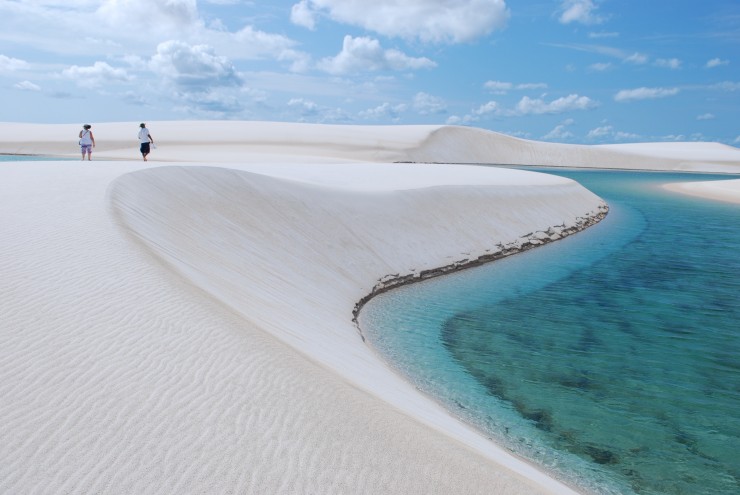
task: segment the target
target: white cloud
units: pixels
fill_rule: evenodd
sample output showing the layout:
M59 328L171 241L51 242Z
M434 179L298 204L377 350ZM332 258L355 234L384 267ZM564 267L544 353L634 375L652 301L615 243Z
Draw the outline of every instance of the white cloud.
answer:
M484 84L484 88L496 94L504 94L512 89L514 85L510 82L494 81L488 81Z
M301 98L294 98L288 101L288 106L293 108L297 108L302 116L314 116L319 114L319 106L315 102Z
M716 118L714 114L710 113L706 113L697 116L697 120L703 121L708 120L712 120Z
M585 110L593 108L598 105L595 101L585 96L580 96L576 94L571 95L548 102L540 98L534 99L524 96L517 104L514 110L506 113L520 116L527 115L556 114L576 110Z
M184 42L171 40L159 44L156 54L152 57L150 64L151 70L163 76L180 88L189 91L204 91L209 88L228 86L239 86L242 82L232 63L225 57L217 56L212 48L206 45L190 45Z
M315 13L311 8L309 0L301 0L300 2L294 5L291 9L291 14L290 19L293 24L305 27L311 30L315 30L316 22Z
M547 87L548 87L546 83L524 83L516 85L516 89L519 90L547 89Z
M12 72L29 68L31 66L25 61L20 59L9 57L5 55L0 55L0 73L5 72Z
M531 115L554 114L558 114L576 110L586 110L597 107L599 103L585 96L580 96L575 93L566 97L562 97L548 102L541 98L534 99L525 96L516 104L514 108L505 108L495 101L490 101L473 110L470 114L458 119L466 123L476 121L483 117L492 115L497 116L510 117ZM571 123L570 119L564 122Z
M628 63L632 63L637 65L641 65L647 63L649 59L649 57L643 54L639 53L635 53L625 57L623 61Z
M474 114L481 116L491 114L495 114L500 113L501 109L499 105L496 101L489 101L473 111Z
M242 59L253 59L272 56L276 56L282 60L291 60L304 55L294 50L296 43L285 36L269 33L255 29L251 26L246 26L237 32L210 36L218 43L219 52L228 53L230 57Z
M446 123L448 125L471 125L480 120L478 116L468 114L461 117L457 115L453 115L447 118Z
M14 87L21 90L28 91L32 91L37 92L41 90L40 86L29 81L22 81L15 84Z
M553 129L542 137L546 140L557 141L565 141L571 139L576 136L567 129L574 123L574 119L567 119L567 120L558 125Z
M306 0L303 9L310 9L314 12L325 12L334 21L356 26L390 37L397 37L435 43L459 43L472 41L488 34L494 30L505 26L510 14L504 0L375 0L371 2L364 0Z
M589 25L598 24L603 22L604 18L596 14L597 7L592 0L564 0L560 7L561 14L558 20L563 24L568 24L574 22Z
M706 67L707 68L715 68L720 66L729 65L730 62L727 60L723 60L719 58L714 58L706 62Z
M654 99L673 96L679 93L679 88L652 88L642 87L628 90L621 90L615 95L614 100L620 102L637 100Z
M423 92L418 92L413 99L413 109L422 115L446 113L447 108L446 103L441 98L433 96Z
M401 116L399 115L408 109L408 105L404 104L391 105L390 103L386 102L381 105L374 108L359 112L359 117L370 120L378 120L386 118L391 118L392 120L396 120Z
M335 75L374 71L395 70L412 70L436 67L434 62L424 57L418 58L410 57L396 49L383 49L378 40L365 37L354 38L350 36L345 36L342 50L337 56L320 60L316 67L322 70Z
M617 131L610 125L605 126L598 127L588 132L587 137L589 140L604 141L638 141L642 137L636 134L621 131Z
M511 90L523 90L546 89L548 84L542 83L528 83L514 84L510 82L494 81L488 81L484 84L484 88L495 94L505 94Z
M591 65L590 64L589 69L596 72L602 72L607 71L613 68L613 64L609 63L595 63Z
M66 78L75 81L79 86L91 88L97 88L111 83L132 81L133 77L129 75L125 69L115 68L104 62L97 61L91 66L87 66L83 67L74 65L62 71L61 75Z
M613 126L602 126L593 129L588 132L587 137L590 139L595 139L610 135L613 131Z
M657 59L654 64L659 67L669 68L674 70L680 68L682 64L682 61L676 58L669 59Z
M181 31L188 30L202 25L199 15L196 0L104 0L94 14L101 26L114 26L120 30L125 26L137 26L137 29L129 29L129 33L139 36L148 36L153 33L168 32L173 29Z
M740 143L740 135L738 136L734 139L733 143Z

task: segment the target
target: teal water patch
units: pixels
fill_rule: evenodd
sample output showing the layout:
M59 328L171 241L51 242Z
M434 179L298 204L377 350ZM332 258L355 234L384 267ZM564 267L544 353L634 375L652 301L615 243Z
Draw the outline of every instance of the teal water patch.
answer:
M605 220L581 234L489 265L392 291L370 301L359 320L370 342L422 390L440 399L454 412L512 450L536 462L565 481L598 493L691 494L738 494L740 473L736 447L740 444L740 316L737 304L740 293L740 206L703 201L663 191L658 186L664 182L705 180L729 177L651 173L588 171L557 171L575 179L607 200L612 210Z
M30 161L73 161L76 159L70 158L66 158L52 157L37 155L8 155L0 154L0 162L7 162Z

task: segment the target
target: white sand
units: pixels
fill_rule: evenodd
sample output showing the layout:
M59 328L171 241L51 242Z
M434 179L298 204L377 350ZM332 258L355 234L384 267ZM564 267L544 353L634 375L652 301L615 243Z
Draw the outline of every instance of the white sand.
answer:
M489 254L498 243L519 242L522 235L596 214L601 200L571 180L528 172L454 165L388 164L392 161L531 163L613 165L616 156L626 168L637 167L649 155L664 167L740 169L737 150L730 148L716 154L696 152L696 161L660 156L658 145L639 153L528 142L471 129L424 126L398 127L354 127L232 122L156 122L148 124L158 144L148 164L137 160L136 123L92 125L98 145L92 162L0 163L0 398L0 493L570 493L570 489L509 454L462 423L393 372L364 344L352 320L353 306L386 276L412 274ZM0 153L35 153L77 156L75 126L0 124Z
M740 204L740 180L725 180L675 183L669 183L664 186L666 189L694 196L727 202Z

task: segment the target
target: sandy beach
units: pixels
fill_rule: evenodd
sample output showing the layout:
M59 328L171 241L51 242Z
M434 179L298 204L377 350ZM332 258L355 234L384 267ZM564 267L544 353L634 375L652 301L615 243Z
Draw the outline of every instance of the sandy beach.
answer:
M162 122L147 123L158 145L146 163L141 160L136 139L138 123L93 124L96 143L92 162L80 162L75 125L0 123L0 153L53 155L78 161L0 162L0 268L2 291L0 302L0 423L2 430L0 491L4 493L507 493L574 493L573 489L496 445L417 390L379 358L352 319L357 303L391 280L419 278L444 266L452 269L497 256L505 246L514 250L585 227L607 211L603 200L571 180L528 171L474 166L479 163L740 173L740 149L713 143L668 143L586 146L532 142L473 128L441 126L333 126L263 122ZM668 185L672 191L740 203L740 180Z

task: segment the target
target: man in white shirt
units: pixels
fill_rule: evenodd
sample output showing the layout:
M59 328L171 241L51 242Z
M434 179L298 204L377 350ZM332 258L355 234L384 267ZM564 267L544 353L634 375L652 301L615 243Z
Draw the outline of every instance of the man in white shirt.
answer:
M147 156L150 152L150 143L153 145L154 141L149 131L146 127L145 123L141 123L139 132L138 137L140 144L140 150L144 161L147 161Z

